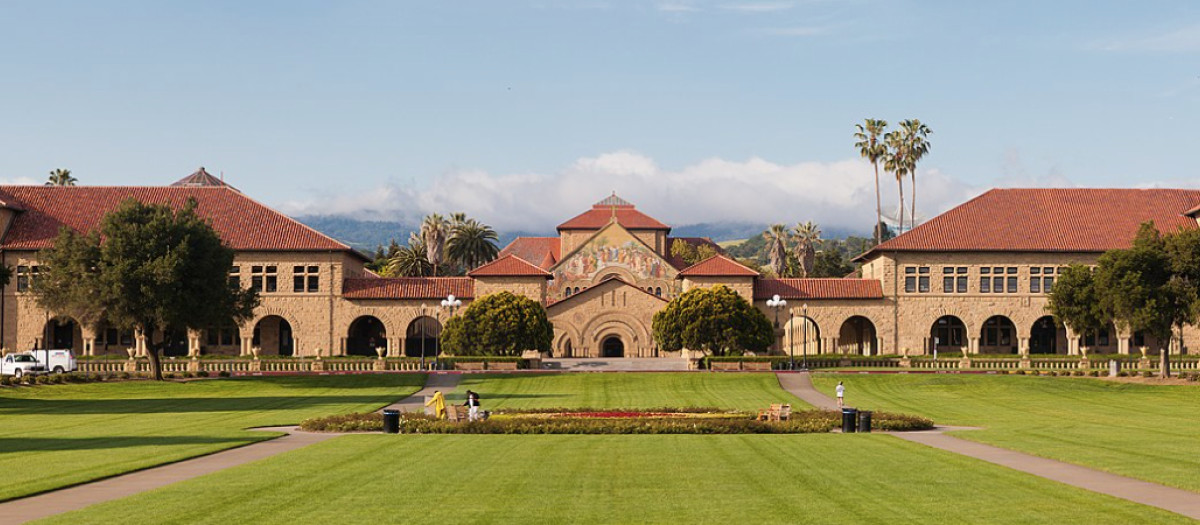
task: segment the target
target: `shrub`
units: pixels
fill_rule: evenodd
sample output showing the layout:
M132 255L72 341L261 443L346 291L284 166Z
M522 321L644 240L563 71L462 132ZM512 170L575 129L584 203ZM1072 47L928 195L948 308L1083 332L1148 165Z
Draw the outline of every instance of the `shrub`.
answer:
M728 352L736 355L744 351L758 351L768 348L776 339L770 320L760 311L731 289L722 285L711 287L697 287L676 297L661 310L654 314L652 324L653 336L660 349L666 351L676 351L685 348L710 351L715 355L722 355Z
M1119 370L1117 376L1120 377L1127 377L1129 376L1129 372L1125 370Z
M1193 372L1189 374L1188 374L1186 378L1188 381L1195 382L1200 381L1200 372Z
M1100 376L1100 372L1095 370L1092 370L1087 373L1091 377L1098 377Z
M225 378L227 378L231 376L230 372L223 370L218 372L218 377Z
M1154 373L1151 371L1147 370L1141 372L1141 376L1144 378L1149 378L1154 377Z
M202 370L196 373L197 377L204 378L206 378L210 376L209 372L204 370Z
M162 376L166 379L175 379L176 375L173 373L166 373Z
M545 308L534 300L505 291L485 296L472 302L461 315L448 320L441 336L442 349L453 355L478 355L519 356L526 350L550 351L553 334L553 327L547 318Z
M1084 376L1085 374L1085 372L1081 370L1077 370L1072 373L1073 376Z
M0 376L0 386L9 386L13 384L13 381L11 376Z

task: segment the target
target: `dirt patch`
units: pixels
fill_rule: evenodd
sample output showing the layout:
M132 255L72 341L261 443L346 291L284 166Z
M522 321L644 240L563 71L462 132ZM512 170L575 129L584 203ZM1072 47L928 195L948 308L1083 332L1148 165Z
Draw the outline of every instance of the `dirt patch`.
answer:
M1105 376L1100 378L1105 380L1114 382L1166 386L1200 386L1200 383L1174 376L1169 379L1164 379L1156 377L1147 378L1143 377L1109 377Z

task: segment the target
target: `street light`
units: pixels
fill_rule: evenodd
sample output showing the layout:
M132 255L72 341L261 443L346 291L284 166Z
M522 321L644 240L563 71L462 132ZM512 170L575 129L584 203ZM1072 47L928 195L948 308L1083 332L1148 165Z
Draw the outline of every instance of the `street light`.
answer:
M807 305L805 302L802 306L802 314L804 319L803 342L803 369L807 372L807 353L808 329L809 319L807 313Z
M770 299L766 301L767 306L775 310L775 315L774 328L777 332L779 328L779 310L787 305L787 301L783 299L777 294ZM790 364L794 370L794 357L793 357Z
M449 319L453 317L455 310L462 305L461 300L457 299L453 294L449 294L446 298L441 301L441 307L449 310L449 314L447 320L449 323ZM440 352L440 340L441 330L438 331L438 349Z

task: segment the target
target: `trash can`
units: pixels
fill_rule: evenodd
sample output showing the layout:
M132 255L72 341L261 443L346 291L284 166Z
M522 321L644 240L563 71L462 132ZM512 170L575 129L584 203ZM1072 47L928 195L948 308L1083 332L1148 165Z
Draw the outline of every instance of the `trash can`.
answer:
M872 424L871 421L872 411L860 410L858 413L858 427L857 431L861 433L870 433Z
M387 434L395 434L399 433L400 410L383 410L383 431Z
M854 433L856 430L856 420L858 411L854 408L842 408L842 433Z

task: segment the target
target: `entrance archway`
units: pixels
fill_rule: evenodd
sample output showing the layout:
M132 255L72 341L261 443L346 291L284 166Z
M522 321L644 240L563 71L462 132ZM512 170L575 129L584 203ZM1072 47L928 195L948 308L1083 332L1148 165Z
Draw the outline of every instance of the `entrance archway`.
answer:
M407 328L406 333L405 355L409 357L436 357L439 353L439 339L442 326L438 320L429 316L421 316L412 321Z
M188 334L186 328L169 328L162 331L162 355L169 357L182 357L188 355Z
M1030 334L1030 346L1029 350L1030 354L1057 354L1060 347L1065 349L1066 333L1065 328L1057 326L1052 316L1043 316L1034 322ZM1064 341L1060 346L1059 340Z
M1003 354L1017 354L1017 345L1016 328L1012 321L1007 317L1000 315L995 315L986 320L981 328L980 339L980 353Z
M256 324L253 332L252 345L259 348L263 355L293 356L294 351L294 344L292 327L287 320L279 316L272 315L263 318Z
M946 315L937 319L931 327L929 344L931 350L935 349L939 352L964 352L966 347L966 328L961 319L952 315Z
M849 318L842 325L839 331L838 346L839 353L859 355L878 355L876 328L872 321L865 317L856 315Z
M607 336L602 343L602 357L609 358L619 358L624 357L624 344L620 337L616 336Z
M373 316L360 316L350 324L346 344L346 355L354 355L376 357L376 347L387 347L387 341L386 328L380 320Z
M82 347L82 332L79 324L70 318L51 318L45 323L43 335L43 348L57 349L69 349L74 350L78 354Z
M794 355L798 356L823 354L820 326L810 318L802 316L796 316L786 323L783 337L784 339L779 346L783 349L782 355Z

